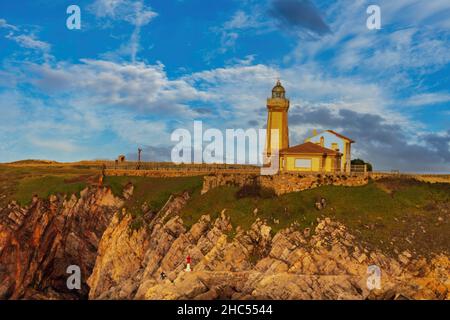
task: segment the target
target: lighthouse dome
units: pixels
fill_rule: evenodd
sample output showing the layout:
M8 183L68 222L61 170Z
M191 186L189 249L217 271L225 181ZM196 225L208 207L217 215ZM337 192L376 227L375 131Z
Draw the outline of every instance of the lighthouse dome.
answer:
M281 83L279 79L274 87L273 86L272 93L272 98L285 98L285 90L283 86L282 87Z

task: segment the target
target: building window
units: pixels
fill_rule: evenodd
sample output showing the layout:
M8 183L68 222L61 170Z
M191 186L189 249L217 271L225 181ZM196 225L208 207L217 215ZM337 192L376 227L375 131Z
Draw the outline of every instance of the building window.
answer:
M295 168L304 168L311 169L312 160L310 159L295 159Z

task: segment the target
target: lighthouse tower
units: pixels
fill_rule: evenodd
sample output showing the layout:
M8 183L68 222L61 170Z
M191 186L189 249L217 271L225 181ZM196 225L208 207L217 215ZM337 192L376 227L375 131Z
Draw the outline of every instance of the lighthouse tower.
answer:
M275 149L281 150L289 147L288 117L289 101L285 96L285 90L280 81L278 80L272 91L272 97L267 99L267 108L268 112L265 154L269 159ZM278 129L278 143L274 142L275 137L272 137L271 130L274 129Z

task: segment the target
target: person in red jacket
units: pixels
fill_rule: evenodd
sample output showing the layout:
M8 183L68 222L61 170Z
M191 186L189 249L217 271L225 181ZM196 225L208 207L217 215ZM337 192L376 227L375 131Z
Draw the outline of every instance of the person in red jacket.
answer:
M191 270L191 258L189 254L186 259L186 268L185 270L186 272L190 272Z

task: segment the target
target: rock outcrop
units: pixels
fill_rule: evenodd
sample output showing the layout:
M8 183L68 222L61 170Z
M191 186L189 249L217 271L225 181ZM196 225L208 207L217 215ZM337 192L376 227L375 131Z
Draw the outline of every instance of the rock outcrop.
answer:
M91 187L82 191L79 198L74 195L68 198L61 196L51 196L47 201L34 197L32 203L26 207L22 207L14 202L0 212L0 299L72 299L87 298L89 290L85 280L93 269L97 253L98 244L113 215L123 203L121 199L114 197L110 189ZM65 282L69 276L66 272L69 265L78 265L81 271L81 290L69 290Z
M88 282L91 287L89 298L94 299L307 299L391 299L399 297L407 297L413 299L448 299L450 290L449 273L450 262L447 256L439 255L428 261L424 258L414 258L406 251L401 258L395 259L377 251L370 251L361 246L343 225L327 218L320 221L313 232L292 227L272 235L271 229L263 221L257 220L247 232L238 227L232 240L232 225L225 211L214 221L206 214L187 231L180 216L174 215L166 221L161 219L156 221L151 230L142 229L129 234L127 217L120 221L116 215L102 238L94 270ZM368 265L377 265L382 272L380 289L368 288ZM185 272L185 261L188 254L192 260L193 272Z
M124 191L122 199L115 197L108 188L91 187L82 191L80 197L51 196L48 200L34 198L30 206L22 207L13 202L6 208L0 210L0 299L255 299L397 299L401 298L420 299L450 299L450 263L448 255L437 253L426 259L405 250L394 257L379 250L370 250L360 242L340 223L327 218L318 221L314 229L301 229L297 224L276 233L263 221L258 218L247 231L234 225L224 209L215 220L209 215L204 215L188 229L180 216L180 210L190 201L187 193L171 197L158 213L144 210L141 229L131 228L133 217L122 210L125 200L133 196L133 189L130 184ZM81 290L69 290L66 285L67 269L71 265L80 266L82 277ZM380 286L372 286L368 266L376 266L381 271ZM192 272L185 272L187 255L191 258Z

